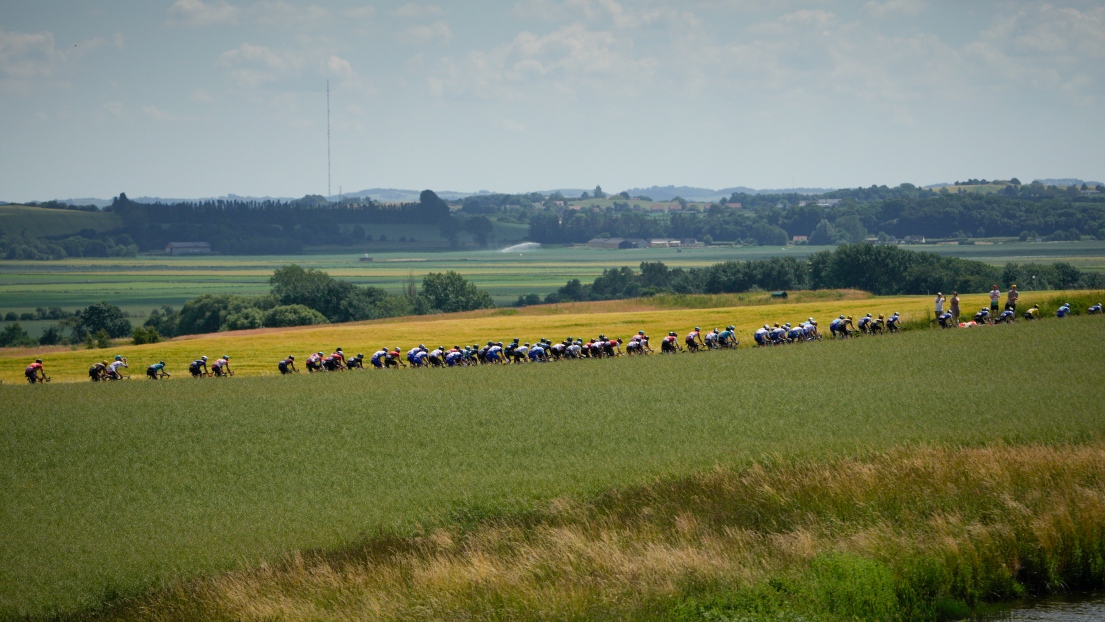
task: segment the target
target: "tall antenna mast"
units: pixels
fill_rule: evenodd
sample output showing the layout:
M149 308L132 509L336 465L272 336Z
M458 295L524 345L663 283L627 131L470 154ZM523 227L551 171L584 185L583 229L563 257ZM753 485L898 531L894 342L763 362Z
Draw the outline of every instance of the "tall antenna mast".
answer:
M330 96L329 81L327 78L326 85L327 121L327 200L329 201L331 194L331 151L330 128Z

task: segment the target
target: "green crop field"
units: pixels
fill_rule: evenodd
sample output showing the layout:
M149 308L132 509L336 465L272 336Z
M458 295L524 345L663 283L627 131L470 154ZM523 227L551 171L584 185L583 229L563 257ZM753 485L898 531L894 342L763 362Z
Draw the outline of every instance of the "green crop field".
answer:
M419 281L425 273L455 270L490 292L498 305L510 304L521 294L547 294L574 277L589 282L607 268L636 267L643 261L662 261L670 266L700 267L723 261L759 259L776 256L803 257L826 248L805 246L777 247L715 247L600 250L583 247L554 247L506 253L499 250L451 252L399 251L371 252L372 263L359 261L361 253L252 256L169 257L149 254L135 258L77 259L44 262L0 261L0 311L31 312L37 307L59 306L71 310L105 299L142 319L150 309L165 304L179 307L185 300L207 293L263 294L269 292L268 279L274 269L289 262L320 269L358 284L380 286L394 293L400 292L409 277ZM1105 270L1105 241L913 246L909 248L1003 265L1007 262L1040 262L1067 261L1084 270Z
M73 235L84 229L92 229L98 231L108 231L118 226L116 218L111 213L50 209L18 205L0 205L0 231L13 235L21 235L25 233L33 237Z
M865 456L899 446L1093 442L1105 433L1105 331L1100 317L1078 317L972 330L907 332L893 337L706 354L422 372L329 374L205 381L131 382L0 386L0 534L0 615L33 614L93 607L113 595L138 593L176 578L204 575L276 559L297 548L338 550L379 534L403 534L459 516L528 507L539 500L655 481L657 475L682 476L714 467Z

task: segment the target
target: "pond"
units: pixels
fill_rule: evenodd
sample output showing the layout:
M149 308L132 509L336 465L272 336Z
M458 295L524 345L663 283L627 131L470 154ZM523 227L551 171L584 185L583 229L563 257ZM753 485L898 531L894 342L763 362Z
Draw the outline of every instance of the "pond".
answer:
M1019 602L1006 609L992 612L983 616L972 619L978 622L1014 621L1019 622L1077 622L1105 620L1105 594L1098 593L1085 595L1071 595Z

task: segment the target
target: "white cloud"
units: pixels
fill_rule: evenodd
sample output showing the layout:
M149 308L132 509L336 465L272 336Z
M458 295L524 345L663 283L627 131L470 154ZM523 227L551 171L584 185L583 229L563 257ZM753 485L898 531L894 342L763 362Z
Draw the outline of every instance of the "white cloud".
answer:
M369 5L350 8L343 11L343 15L349 18L360 21L372 19L376 14L376 7Z
M430 24L412 26L405 31L406 36L410 41L421 44L433 42L440 43L446 43L450 41L452 37L452 32L448 25L443 21L439 20Z
M169 8L169 23L191 26L207 26L237 23L242 11L240 7L221 0L216 0L209 3L202 0L176 0Z
M295 54L276 52L265 46L244 43L220 55L216 65L228 70L230 79L237 85L244 88L254 88L298 73L303 65L303 59Z
M580 24L571 24L543 36L523 31L510 43L487 51L472 51L462 60L446 59L430 80L430 91L438 96L461 95L515 99L530 99L544 96L548 91L565 95L575 94L579 89L599 89L623 94L638 93L651 84L658 62L650 57L633 57L631 42L608 31L591 30Z
M403 5L395 9L390 13L394 16L404 18L418 18L435 17L444 15L445 11L440 6L433 4L420 4L411 2Z
M66 61L66 55L57 49L53 34L49 32L29 33L9 32L0 30L0 82L21 82L53 78Z
M144 116L157 121L170 122L175 122L179 120L177 116L165 110L153 105L143 106L141 110Z
M1045 4L1012 14L1000 16L965 50L979 79L991 83L995 82L995 73L1001 83L1019 89L1031 88L1062 92L1083 103L1090 103L1099 99L1102 94L1105 60L1105 7L1097 6L1083 11Z
M878 18L885 18L897 16L918 16L926 7L928 3L924 0L885 0L881 2L875 0L871 0L864 5L865 10Z
M354 73L351 64L348 60L331 54L322 64L322 72L326 75L343 78L350 78Z
M194 89L189 97L189 100L198 103L210 103L214 101L213 95L205 89L201 88Z
M262 0L248 7L248 16L262 26L302 28L306 26L324 24L332 17L328 9L316 5L298 6L283 0Z

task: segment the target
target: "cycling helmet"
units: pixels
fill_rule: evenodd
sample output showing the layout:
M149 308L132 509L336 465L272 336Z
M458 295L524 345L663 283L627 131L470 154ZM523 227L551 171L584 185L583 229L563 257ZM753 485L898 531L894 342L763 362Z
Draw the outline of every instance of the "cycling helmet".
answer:
M668 335L670 336L674 336L677 334L673 331L669 331Z
M163 366L165 365L165 362L164 361L160 361L159 364Z
M289 355L288 359L290 360L294 360L294 355ZM360 356L362 355L357 355Z
M884 318L883 314L879 314L878 317L879 319L883 319Z
M869 318L873 316L872 315L871 313L867 313L866 316L867 317Z
M513 341L514 343L518 343L519 342L519 338L514 338Z
M229 358L229 356L224 354L222 357L224 360L228 360Z
M320 356L322 356L325 354L321 351L319 351L316 353Z
M36 359L36 361L35 362L40 364L42 363L42 359Z
M531 344L527 342L525 343L524 344L525 347L529 347L530 345Z
M695 331L699 331L700 329L697 325L694 329Z
M336 348L336 352L341 352L343 351L341 347L337 347L339 348Z
M116 355L115 358L116 361L118 361L122 360L122 356L120 355Z
M100 363L103 365L108 365L108 361L104 360Z
M207 358L205 355L200 357L202 361L206 361L208 360L208 356Z
M845 315L841 315L840 314L839 319L845 319Z
M363 358L364 355L362 353L358 353L357 356L357 358Z
M640 335L644 335L644 331L642 330L637 333Z

